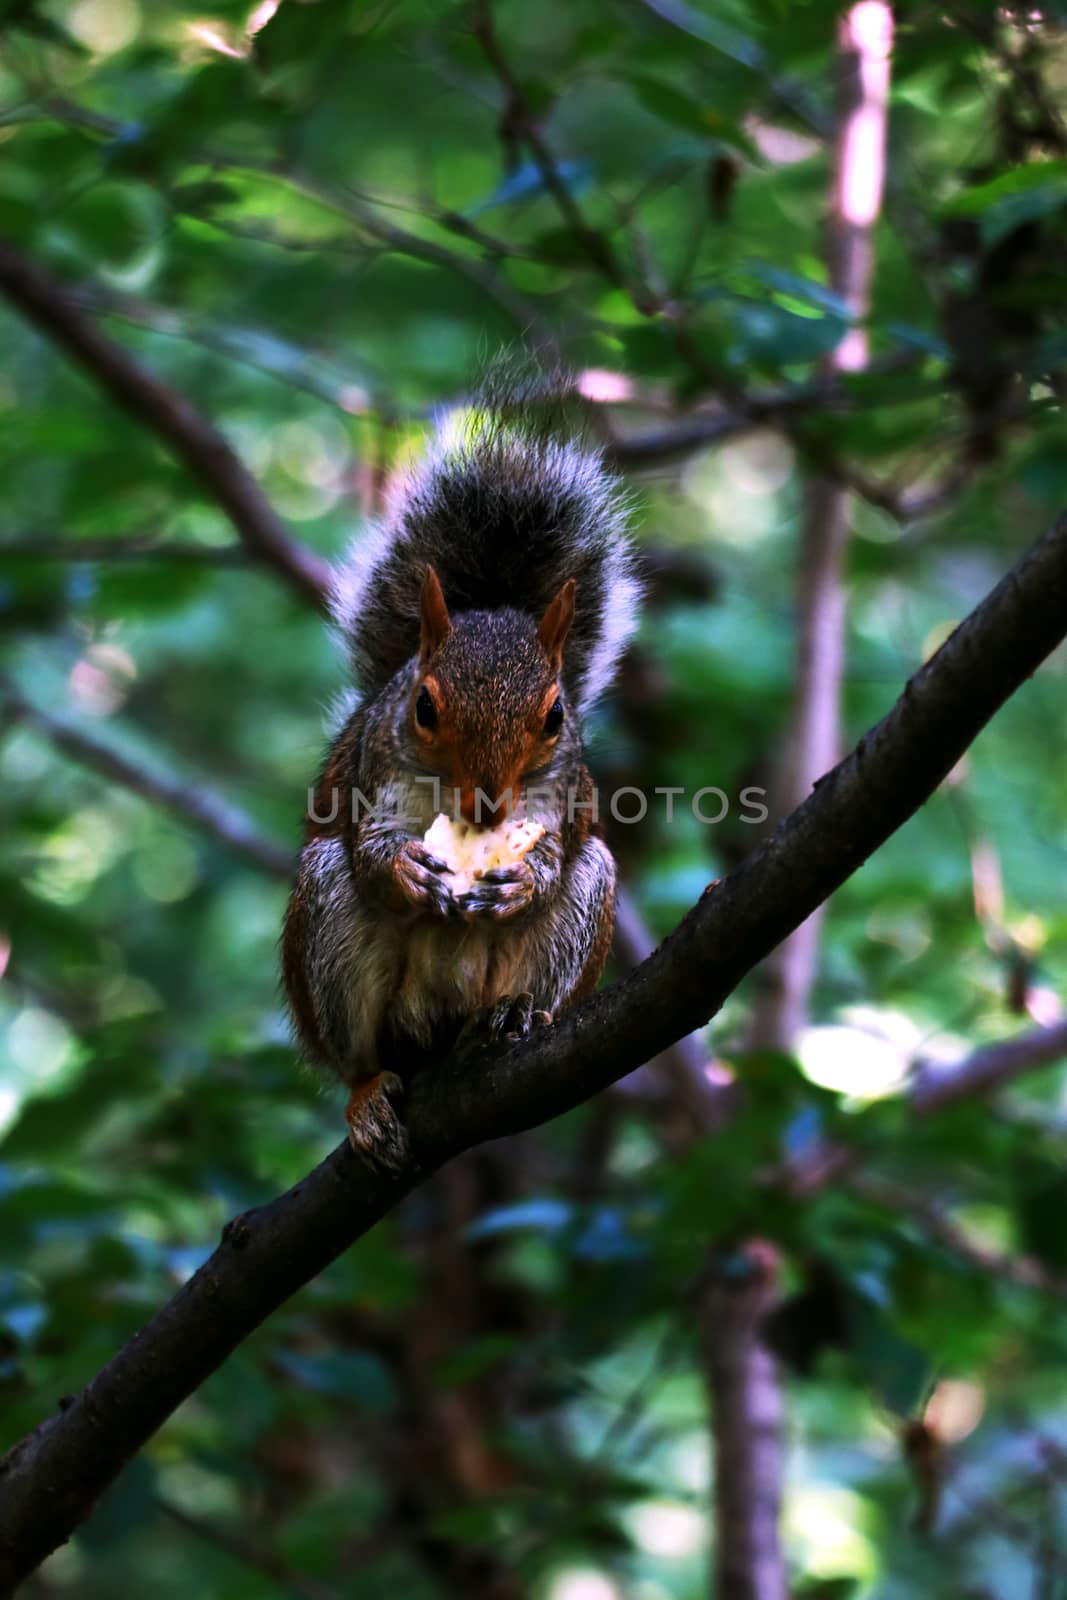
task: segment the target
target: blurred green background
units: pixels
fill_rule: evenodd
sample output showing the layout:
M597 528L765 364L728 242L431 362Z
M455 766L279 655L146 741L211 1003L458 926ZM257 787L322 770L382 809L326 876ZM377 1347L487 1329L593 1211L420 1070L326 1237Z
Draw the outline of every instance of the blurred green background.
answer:
M631 464L638 537L657 575L642 634L590 736L601 781L722 788L769 783L786 729L793 676L793 593L804 492L816 467L854 482L844 717L850 741L890 706L905 678L1063 505L1067 156L1057 109L1067 77L1067 7L900 4L867 372L718 443L637 460L626 442L813 383L847 323L824 267L836 16L827 0L557 0L497 7L495 35L563 192L549 193L522 120L459 3L406 0L192 6L167 0L0 3L0 234L54 273L112 337L217 422L298 540L331 558L374 512L433 417L460 401L486 354L519 342L560 353L591 398L591 426ZM531 1594L546 1600L687 1600L706 1591L710 1443L695 1298L708 1257L760 1236L781 1251L787 1429L784 1540L797 1597L1058 1597L1067 1594L1067 1200L1064 1072L1053 1066L998 1096L918 1121L900 1096L910 1070L1057 1018L1067 981L1067 661L1061 651L1001 714L929 805L835 897L825 928L812 1021L792 1057L745 1052L755 979L714 1020L708 1043L746 1087L729 1135L673 1143L657 1107L619 1095L453 1165L272 1319L166 1426L25 1593L40 1596L404 1596ZM0 816L0 1446L14 1441L97 1369L208 1254L225 1219L299 1179L341 1136L340 1097L301 1069L290 1046L276 970L286 877L55 745L26 702L191 794L221 796L282 852L293 852L344 666L313 606L241 550L224 515L161 444L5 307L0 385ZM736 811L718 828L650 820L612 833L632 895L657 936L754 842ZM801 1202L755 1177L830 1133L908 1205L831 1184ZM938 514L909 522L887 502L945 481ZM932 1473L906 1447L922 1420L940 1450Z

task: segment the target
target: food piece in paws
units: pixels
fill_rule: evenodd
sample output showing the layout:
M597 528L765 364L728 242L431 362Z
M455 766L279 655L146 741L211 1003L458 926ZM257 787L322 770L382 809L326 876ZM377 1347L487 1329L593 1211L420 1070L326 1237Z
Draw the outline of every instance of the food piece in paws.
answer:
M480 829L461 820L456 823L444 813L439 813L424 836L424 843L435 855L446 862L453 891L457 896L467 892L483 874L496 868L513 865L522 859L546 831L541 824L526 820L507 819L491 829Z

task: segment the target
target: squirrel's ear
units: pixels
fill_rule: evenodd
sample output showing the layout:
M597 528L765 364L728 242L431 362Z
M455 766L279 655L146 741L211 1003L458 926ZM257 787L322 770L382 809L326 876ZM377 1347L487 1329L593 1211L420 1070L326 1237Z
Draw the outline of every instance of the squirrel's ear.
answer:
M420 594L420 656L425 661L451 634L451 622L442 589L434 567L428 564Z
M570 578L560 589L547 608L538 626L538 636L557 672L561 666L563 648L573 621L575 605L575 582Z

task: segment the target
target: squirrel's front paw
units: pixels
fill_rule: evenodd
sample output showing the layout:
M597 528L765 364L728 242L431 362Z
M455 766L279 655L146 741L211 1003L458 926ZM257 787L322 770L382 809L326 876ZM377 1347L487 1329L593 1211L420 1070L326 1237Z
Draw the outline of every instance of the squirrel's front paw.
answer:
M448 871L447 864L429 850L420 840L409 840L401 847L392 864L392 888L395 901L405 908L430 911L442 918L455 913L456 902L447 883L442 875Z
M369 1161L389 1169L402 1168L410 1153L408 1134L396 1111L396 1104L404 1094L403 1081L393 1073L381 1072L372 1078L363 1080L353 1088L345 1113L350 1143L356 1152Z
M524 860L509 866L496 868L486 872L474 883L471 889L456 897L456 903L463 914L471 916L485 916L497 920L505 920L517 915L529 906L534 896L536 881L532 867Z

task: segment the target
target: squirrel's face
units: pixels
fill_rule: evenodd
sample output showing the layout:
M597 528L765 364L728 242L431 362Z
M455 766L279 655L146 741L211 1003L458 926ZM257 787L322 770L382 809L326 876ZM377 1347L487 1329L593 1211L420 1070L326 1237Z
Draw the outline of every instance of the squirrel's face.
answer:
M419 670L407 708L412 742L422 764L459 792L461 813L467 821L491 827L513 811L524 785L545 776L562 741L567 742L567 710L560 680L562 652L574 611L574 581L563 586L539 624L519 611L469 612L451 619L434 569L428 568L422 592Z

